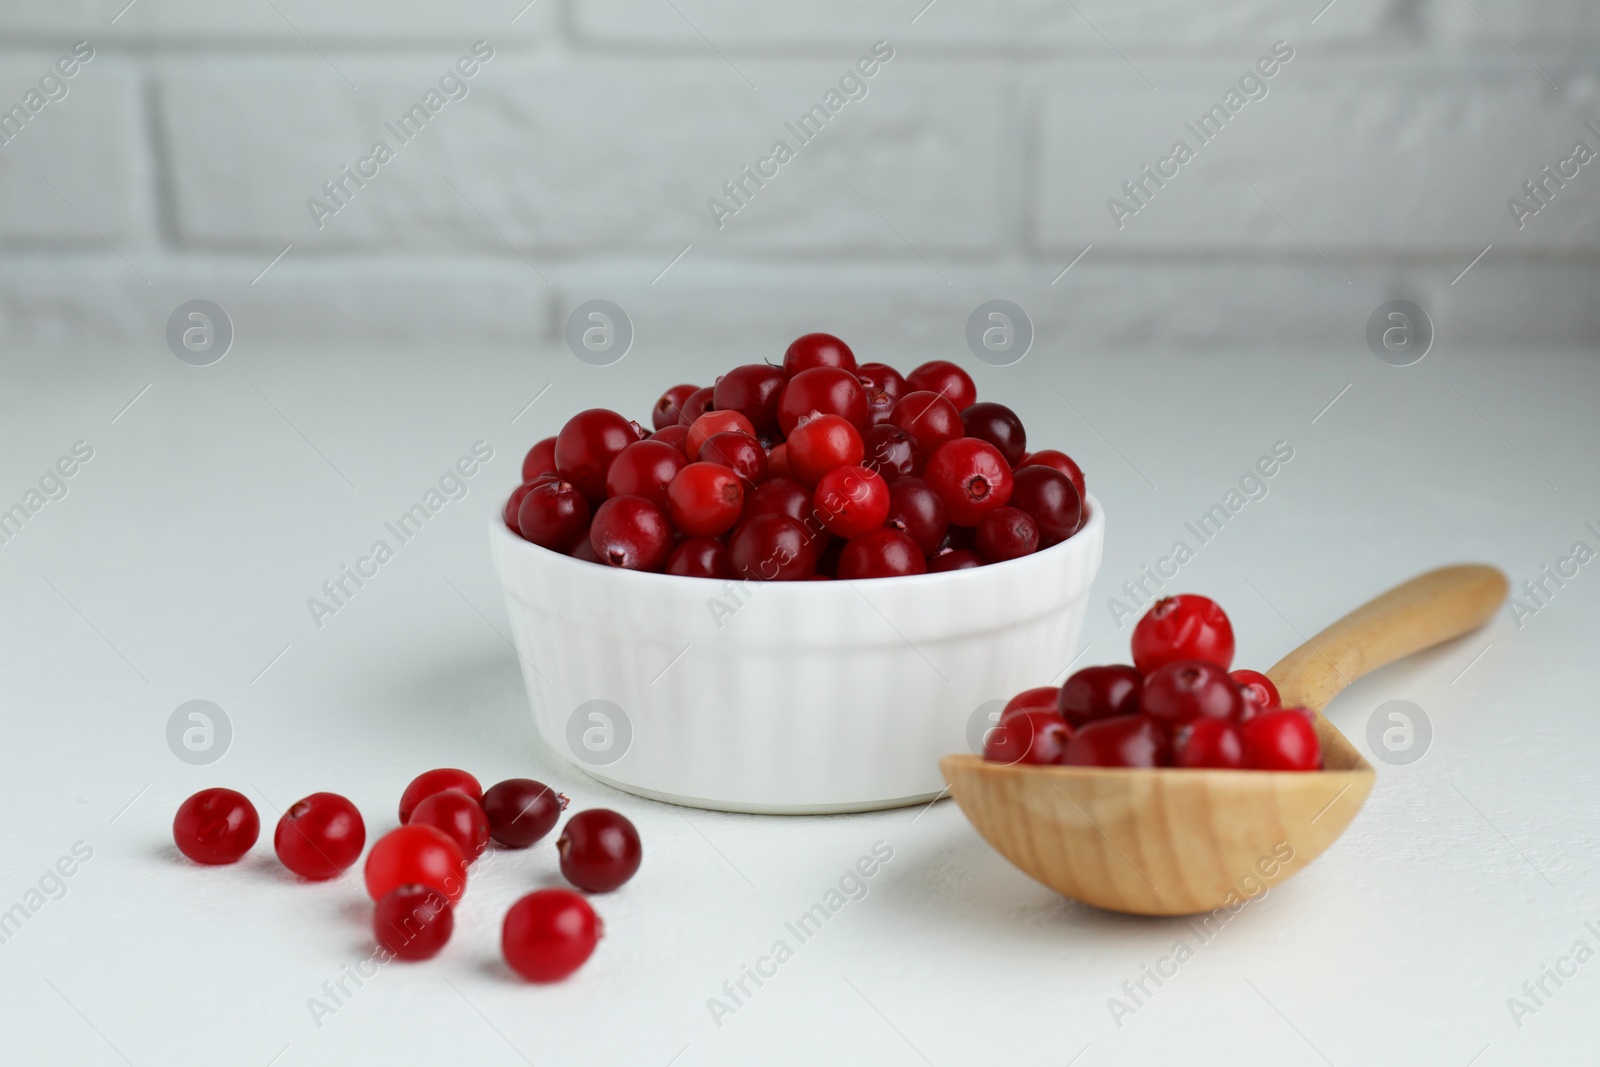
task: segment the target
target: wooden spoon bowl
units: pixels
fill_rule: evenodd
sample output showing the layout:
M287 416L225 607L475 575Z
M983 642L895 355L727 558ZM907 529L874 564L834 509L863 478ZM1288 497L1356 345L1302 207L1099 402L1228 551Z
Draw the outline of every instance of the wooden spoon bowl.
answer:
M1509 583L1498 569L1484 565L1459 565L1428 572L1393 589L1351 612L1282 659L1268 673L1286 705L1312 708L1325 762L1322 772L1169 769L1155 770L1004 765L966 754L946 756L940 766L956 803L980 834L1019 869L1068 897L1109 910L1146 915L1183 915L1234 907L1302 869L1324 851L1349 825L1371 791L1375 770L1320 712L1343 688L1360 676L1401 658L1472 631L1487 622L1505 599Z

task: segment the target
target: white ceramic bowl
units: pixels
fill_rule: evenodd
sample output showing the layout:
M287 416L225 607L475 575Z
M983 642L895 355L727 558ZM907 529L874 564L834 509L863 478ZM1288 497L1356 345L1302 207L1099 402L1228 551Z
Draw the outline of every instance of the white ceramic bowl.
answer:
M972 748L969 739L1001 702L1023 689L1052 682L1073 658L1104 541L1104 511L1091 495L1089 521L1069 540L1021 559L962 571L861 581L739 583L616 570L557 554L527 542L506 528L497 510L490 522L492 547L537 728L546 741L594 777L627 791L692 806L755 813L826 813L877 809L931 800L943 791L939 757Z

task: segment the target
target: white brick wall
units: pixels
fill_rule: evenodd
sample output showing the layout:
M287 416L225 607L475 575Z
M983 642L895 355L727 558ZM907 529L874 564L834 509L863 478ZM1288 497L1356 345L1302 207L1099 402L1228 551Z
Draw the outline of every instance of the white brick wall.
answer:
M1255 0L963 0L817 0L766 6L719 0L548 0L503 0L226 3L179 0L78 0L47 5L0 0L0 108L11 108L77 39L91 40L97 54L0 154L0 342L101 337L154 342L175 304L201 295L228 307L244 338L528 342L557 336L567 308L594 295L621 300L651 343L678 344L840 323L958 352L965 315L979 300L1006 295L1029 308L1044 335L1086 345L1357 342L1370 307L1394 295L1429 300L1441 338L1591 343L1600 337L1591 295L1600 279L1600 161L1585 167L1519 230L1505 202L1581 139L1600 151L1599 14L1582 0ZM1145 163L1155 165L1194 121L1279 39L1292 43L1296 56L1120 228L1106 207ZM495 57L319 229L306 204L343 165L355 165L395 120L480 38ZM881 39L896 52L808 145L786 129ZM719 229L705 203L781 139L797 153ZM1494 248L1455 287L1449 282L1489 244Z

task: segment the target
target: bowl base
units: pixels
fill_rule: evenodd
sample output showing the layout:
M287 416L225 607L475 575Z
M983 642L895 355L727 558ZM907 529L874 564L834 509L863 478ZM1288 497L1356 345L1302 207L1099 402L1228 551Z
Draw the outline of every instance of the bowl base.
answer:
M896 798L837 803L756 804L677 795L612 779L587 766L575 765L597 781L642 798L702 809L735 813L770 815L805 815L838 814L884 810L929 803L948 796L948 789Z

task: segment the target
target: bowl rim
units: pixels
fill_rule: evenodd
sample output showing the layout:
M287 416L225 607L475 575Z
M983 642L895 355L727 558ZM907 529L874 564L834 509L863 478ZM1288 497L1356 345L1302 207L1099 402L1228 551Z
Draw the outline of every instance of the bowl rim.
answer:
M505 522L503 498L495 505L489 517L492 539L508 547L504 551L523 553L525 559L542 560L541 566L584 568L574 574L606 574L608 580L631 583L642 589L652 587L702 590L732 582L742 582L768 588L789 590L784 596L807 595L824 596L827 588L854 587L857 583L895 582L894 588L915 591L939 584L977 583L983 580L979 575L993 576L998 568L1009 574L1040 565L1046 557L1053 561L1070 552L1090 551L1095 543L1103 543L1105 510L1094 494L1085 494L1089 512L1087 520L1070 536L1057 544L1023 557L963 570L862 579L840 579L833 581L760 581L739 578L725 579L686 576L605 567L539 546L512 532ZM809 594L794 592L802 589L817 591Z

